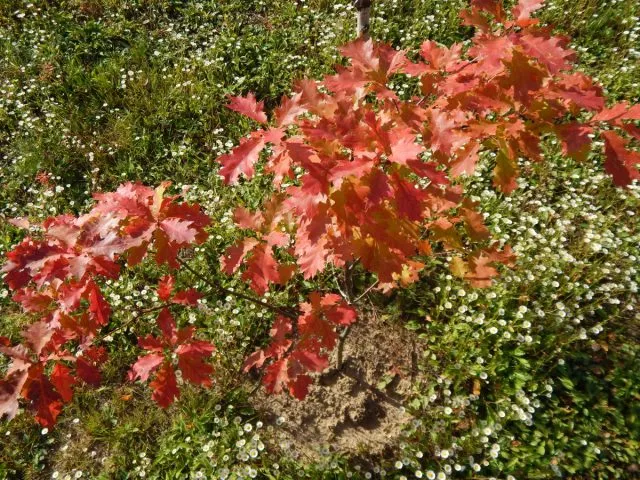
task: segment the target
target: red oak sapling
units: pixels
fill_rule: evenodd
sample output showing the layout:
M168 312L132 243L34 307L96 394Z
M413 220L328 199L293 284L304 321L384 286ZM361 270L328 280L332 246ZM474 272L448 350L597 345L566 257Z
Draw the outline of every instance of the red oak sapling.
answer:
M493 183L507 195L517 187L519 157L542 162L541 141L549 135L559 138L564 154L579 160L585 159L597 134L604 140L605 168L620 187L639 179L640 154L629 149L630 142L640 139L640 106L620 103L606 109L602 89L583 73L572 71L575 53L568 48L568 38L555 36L530 15L542 5L541 0L522 0L508 13L498 0L474 0L461 16L476 32L468 49L458 43L446 48L428 40L422 46L417 61L387 45L359 40L341 48L351 63L319 81L303 80L269 117L253 94L232 98L229 107L261 125L230 152L218 159L225 182L231 185L254 175L257 164L273 178L274 193L257 213L238 206L234 221L248 233L221 255L222 270L230 275L242 269L242 277L259 296L275 284L286 284L298 273L308 280L331 266L344 268L357 262L377 277L377 287L385 291L417 281L424 266L420 259L442 249L452 257L451 272L478 287L487 286L498 273L496 264L512 264L514 257L508 245L500 250L483 223L483 217L456 178L473 172L483 151L495 152ZM99 365L107 359L98 334L109 325L111 309L101 290L102 281L118 278L124 264L131 268L149 256L172 270L190 269L179 257L179 250L206 242L210 219L196 206L166 194L167 182L154 189L129 182L112 193L97 194L91 212L77 217L63 215L47 219L33 237L27 237L8 253L3 271L14 300L36 319L25 331L22 345L0 336L0 351L11 359L5 378L0 381L0 415L15 416L22 398L43 426L53 426L64 404L72 400L74 385L100 383ZM269 392L287 391L302 399L312 381L310 373L324 370L338 338L336 330L354 323L356 309L338 295L313 293L295 312L280 308L270 332L271 343L248 357L243 368L264 368L263 382ZM138 337L138 344L144 352L130 369L129 380L149 381L154 400L164 408L180 396L176 369L187 382L211 386L213 369L209 361L215 346L195 337L195 327L179 328L170 308L196 306L202 294L193 289L175 292L175 277L168 275L159 279L157 328L161 335ZM389 88L389 80L398 74L414 77L421 93L405 101ZM264 306L263 300L242 296Z

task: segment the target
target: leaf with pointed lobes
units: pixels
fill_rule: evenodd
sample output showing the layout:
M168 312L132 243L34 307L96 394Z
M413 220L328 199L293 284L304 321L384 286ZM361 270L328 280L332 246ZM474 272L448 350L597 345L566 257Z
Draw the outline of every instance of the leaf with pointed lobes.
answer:
M271 342L267 348L258 350L245 359L243 367L243 371L247 372L253 368L261 368L266 360L271 359L279 359L286 353L292 344L292 341L288 338L292 331L292 325L290 320L286 317L279 315L274 322L270 331Z
M264 101L257 102L254 93L250 93L245 96L231 96L230 98L231 102L226 107L256 121L260 123L267 123L267 117L264 111Z
M159 299L163 301L166 301L170 299L175 285L175 278L171 275L166 275L161 278L159 282L157 291Z
M151 374L157 369L164 360L164 355L156 353L152 353L139 357L133 365L128 373L128 381L134 381L139 379L143 382L146 382Z
M556 132L561 141L563 154L571 157L579 161L585 160L591 148L592 140L590 136L593 132L593 128L587 125L583 125L577 122L572 122L567 124L561 125L556 127Z
M569 70L576 59L576 53L572 50L565 47L569 44L569 39L565 37L553 36L547 31L543 30L533 34L528 33L517 37L517 41L527 55L534 58L548 69L551 74L554 75L564 70Z
M347 304L338 294L326 294L322 296L317 292L312 292L309 296L314 311L323 315L331 322L337 326L348 326L355 322L357 318L357 314L355 309ZM302 304L303 311L308 304Z
M188 306L197 306L199 301L204 295L193 288L185 290L176 292L174 296L171 300L172 303L177 304Z
M10 421L12 420L18 412L20 395L24 384L26 382L28 374L27 370L16 370L7 374L5 378L0 379L0 419L6 415Z
M254 238L246 237L227 248L223 256L220 257L221 268L227 275L231 275L236 272L246 255L258 245L259 241Z
M92 281L90 281L84 293L88 296L89 306L89 311L92 315L97 325L102 326L108 325L111 308L102 295L98 286Z
M492 283L492 279L498 276L498 272L494 265L499 263L508 266L512 266L515 260L515 256L512 251L508 244L501 252L497 247L491 247L487 249L480 249L475 251L466 262L458 257L454 257L450 265L452 273L469 281L472 286L477 287L489 287Z
M83 381L90 385L97 386L102 382L102 376L99 368L107 359L107 353L105 347L98 347L92 346L83 351L82 355L77 358L76 363L76 373Z
M261 295L265 293L269 288L269 283L278 283L280 278L277 261L273 258L273 249L265 243L261 243L254 248L250 257L246 262L247 267L242 276L242 279L250 283L250 287L257 293Z
M516 160L513 156L512 151L508 154L501 149L496 156L496 164L494 169L493 184L503 192L508 194L514 191L518 187L516 179L517 179L519 172L518 166Z
M460 214L464 221L466 232L473 241L480 241L490 239L491 235L484 223L484 217L477 211L475 209L477 205L472 201L468 199L465 199L462 207L460 210Z
M628 102L621 102L614 105L610 108L606 108L599 112L592 118L591 122L610 122L621 127L622 123L621 120L640 120L640 105L629 106Z
M640 180L640 153L626 149L629 142L612 131L605 131L600 133L605 141L605 150L606 160L603 166L607 172L612 175L614 183L619 186L625 187L631 184L632 180Z
M540 9L544 5L544 0L519 0L518 4L514 6L512 10L512 14L515 20L519 25L524 26L528 26L532 24L531 19L531 14L536 11Z
M279 106L274 111L277 127L283 127L295 122L296 118L306 112L306 108L301 105L302 92L298 92L290 97L284 97Z
M215 348L212 344L204 341L195 340L179 346L175 351L178 356L178 366L183 375L183 378L192 383L208 387L212 385L212 381L211 376L214 370L212 365L206 363L205 359L209 357L214 352Z
M227 184L237 184L241 173L248 178L252 177L254 173L254 166L258 161L260 153L265 146L264 138L260 135L255 133L249 138L243 138L238 146L234 148L231 152L218 158L218 162L223 166L220 172Z
M174 401L180 397L180 392L178 387L174 369L173 368L169 361L165 361L158 370L154 378L149 385L152 390L152 398L157 404L163 408L166 408L171 405Z
M175 278L171 275L165 275L160 279L157 291L159 299L163 301L170 301L171 303L189 306L197 306L199 298L202 298L202 294L193 288L182 291L177 291L174 295L173 292L175 285Z
M57 418L61 411L64 403L60 394L55 390L54 386L44 374L44 364L35 364L29 369L27 378L22 389L22 396L26 399L30 401L31 408L35 410L35 418L38 423L44 427L50 428L54 426Z
M31 348L36 357L40 356L44 348L49 342L54 332L52 328L44 321L39 321L32 324L23 332L23 336Z
M67 403L71 401L73 396L73 385L78 381L71 373L71 369L63 364L58 362L55 365L50 376L50 380L61 397L64 402Z

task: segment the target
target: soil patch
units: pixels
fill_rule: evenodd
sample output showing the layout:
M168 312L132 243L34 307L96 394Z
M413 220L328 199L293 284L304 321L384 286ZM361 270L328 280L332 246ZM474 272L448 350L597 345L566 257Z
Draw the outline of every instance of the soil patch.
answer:
M361 319L352 327L344 342L342 369L332 368L322 374L313 384L307 397L302 402L287 395L268 395L261 390L253 400L255 408L261 413L268 425L277 425L280 419L285 421L273 429L284 449L290 449L293 456L301 456L315 462L333 451L354 456L366 452L367 457L384 456L390 453L396 445L403 428L412 418L402 407L403 400L410 391L416 368L416 360L419 354L414 335L402 327L370 316ZM337 348L332 354L331 365L337 365Z

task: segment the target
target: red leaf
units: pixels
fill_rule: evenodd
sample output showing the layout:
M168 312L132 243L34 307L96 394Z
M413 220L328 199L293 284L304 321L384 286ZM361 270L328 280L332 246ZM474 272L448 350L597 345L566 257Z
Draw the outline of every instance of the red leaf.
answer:
M102 377L99 369L95 366L91 360L83 357L79 357L76 362L76 371L78 376L89 385L97 386L101 383Z
M238 146L234 148L231 152L218 158L218 162L223 166L220 172L227 184L236 184L241 173L243 173L247 178L251 178L254 173L254 164L258 161L259 155L265 146L263 135L257 134L249 138L243 138Z
M212 385L211 376L213 372L213 367L204 360L211 355L215 349L213 345L207 342L201 341L193 341L187 344L181 345L175 350L178 356L178 366L183 374L183 378L193 383L207 387Z
M88 284L86 292L88 293L89 309L97 325L102 326L107 325L109 321L110 311L110 306L104 299L97 285L92 281Z
M139 379L145 383L152 372L153 373L164 360L164 355L153 353L138 358L138 359L133 365L128 373L128 380L133 381Z
M157 291L160 300L165 301L169 300L173 291L175 284L175 280L173 276L169 275L164 275L160 280Z
M544 4L544 0L519 0L518 4L512 9L512 13L515 20L521 22L530 19L531 13L541 8Z
M177 338L177 334L176 323L171 313L167 308L163 308L160 313L157 319L157 324L161 331L166 341L172 345L175 345Z
M528 33L518 37L518 42L527 54L537 59L542 64L546 66L551 74L556 74L561 71L569 69L576 58L575 52L564 47L569 43L567 39L555 36L551 37L547 35L533 34Z
M179 291L176 293L171 301L172 303L191 306L198 306L198 300L204 296L195 289L192 288L184 291Z
M263 382L268 393L282 393L283 388L289 380L288 373L288 359L280 359L266 367L264 371Z
M19 405L18 399L28 375L26 370L16 370L0 380L0 419L6 414L9 420L13 419L18 411Z
M198 231L192 227L192 222L189 220L184 220L174 217L161 221L160 226L167 236L168 240L173 243L181 246L190 244L195 242Z
M23 331L23 336L32 349L36 356L39 356L45 346L51 339L53 331L47 323L43 321L39 321L30 325L24 333Z
M58 362L56 363L50 376L50 380L61 397L64 402L67 403L71 401L73 396L72 386L78 381L71 374L71 370L63 364Z
M280 106L276 108L274 112L277 125L280 127L286 126L294 122L295 118L305 112L306 110L300 103L302 95L301 93L297 93L290 97L285 97L281 102Z
M592 128L586 125L582 125L576 122L567 124L556 127L556 130L561 140L563 153L579 161L586 159L591 147L592 141L589 135L593 132Z
M174 370L169 362L165 361L159 369L153 381L151 381L149 385L152 390L152 399L163 408L166 408L172 404L180 396L180 392L178 388Z
M246 261L247 267L241 278L250 283L251 288L260 295L264 294L268 289L270 283L277 283L279 279L278 265L276 261L273 257L272 249L263 243L257 246L253 249L251 257Z
M53 428L58 416L62 411L63 403L61 395L55 390L53 385L43 373L44 366L40 363L30 368L22 392L23 397L30 400L32 408L36 409L35 419L44 427Z
M605 148L606 160L604 164L605 170L612 175L614 183L619 186L627 186L634 180L640 179L640 172L639 168L640 162L640 153L632 151L626 149L628 142L624 139L612 131L605 131L600 133L605 141Z
M231 102L227 106L227 108L231 109L260 123L267 123L267 118L264 112L264 102L256 102L256 98L253 93L249 93L246 97L238 96L234 96L230 97Z
M249 251L251 251L259 242L255 239L250 237L246 237L233 245L227 248L224 255L220 257L221 266L224 272L231 275L239 268L240 264Z

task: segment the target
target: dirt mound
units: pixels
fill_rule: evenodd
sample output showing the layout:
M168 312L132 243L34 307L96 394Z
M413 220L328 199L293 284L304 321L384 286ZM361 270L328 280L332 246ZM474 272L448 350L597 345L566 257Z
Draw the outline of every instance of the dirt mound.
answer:
M403 398L410 390L418 352L414 339L410 333L400 326L387 323L373 317L360 319L351 329L344 342L342 369L333 368L322 374L311 387L309 395L301 402L287 395L268 395L261 391L254 400L254 405L270 425L281 423L275 430L282 446L291 448L292 453L315 461L330 452L337 452L356 455L365 451L370 456L385 455L394 447L403 428L412 418L402 407ZM334 351L331 365L337 365L337 351Z

